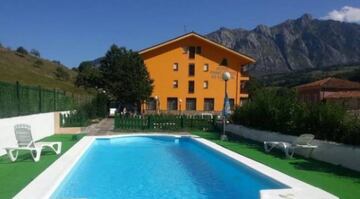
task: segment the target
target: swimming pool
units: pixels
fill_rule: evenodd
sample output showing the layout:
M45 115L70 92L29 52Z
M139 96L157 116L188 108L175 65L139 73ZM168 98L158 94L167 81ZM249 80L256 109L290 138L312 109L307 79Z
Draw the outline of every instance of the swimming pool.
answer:
M59 187L51 198L159 198L259 198L259 190L266 189L289 188L282 184L253 171L206 147L189 138L159 137L131 137L107 139L97 139L85 155Z
M128 136L105 137L100 138L92 137L87 137L78 143L71 152L65 154L17 195L16 198L30 198L29 194L37 198L153 198L244 198L248 199L257 198L274 198L274 196L287 196L292 193L293 198L300 198L296 196L312 196L306 198L336 198L328 193L285 175L261 164L234 153L204 139L186 136L142 135L126 135Z

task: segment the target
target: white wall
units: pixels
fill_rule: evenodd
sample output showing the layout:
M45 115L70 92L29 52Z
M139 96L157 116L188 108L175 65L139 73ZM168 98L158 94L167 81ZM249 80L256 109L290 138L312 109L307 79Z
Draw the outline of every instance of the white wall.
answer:
M344 167L358 171L360 171L360 147L356 147L348 145L333 142L329 142L320 140L315 140L311 143L318 146L311 154L311 158L326 162L337 165L340 165ZM267 141L283 141L290 142L294 141L297 137L278 133L253 129L245 127L240 125L229 124L226 129L227 131L245 138L260 142ZM309 149L299 149L294 152L299 155L306 156L310 153Z
M34 140L38 140L43 138L54 134L54 113L50 113L33 114L33 115L15 117L0 119L0 155L3 155L7 152L3 149L4 147L15 146L17 144L14 132L14 125L21 123L27 124L31 125L32 135Z

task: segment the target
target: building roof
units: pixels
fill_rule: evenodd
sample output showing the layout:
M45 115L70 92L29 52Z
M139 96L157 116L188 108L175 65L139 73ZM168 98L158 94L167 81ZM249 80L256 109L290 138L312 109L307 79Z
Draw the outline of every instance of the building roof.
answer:
M141 54L157 49L163 46L168 45L177 41L190 37L195 37L200 39L211 44L221 48L244 59L248 61L248 63L255 63L255 59L249 56L242 53L238 52L223 45L208 39L205 37L201 35L194 32L191 32L180 36L161 43L155 45L141 50L138 52Z
M340 79L331 77L324 79L309 83L297 86L296 89L301 89L299 90L311 88L312 89L324 89L322 88L329 89L343 89L356 90L360 90L360 83L347 80Z
M340 92L335 92L325 97L327 99L332 99L349 98L360 98L360 91L338 91Z

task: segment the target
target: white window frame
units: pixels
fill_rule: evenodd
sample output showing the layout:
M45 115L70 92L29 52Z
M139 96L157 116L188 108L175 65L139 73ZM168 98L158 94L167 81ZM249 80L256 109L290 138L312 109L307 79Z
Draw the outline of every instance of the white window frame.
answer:
M178 63L174 63L173 66L173 71L178 71L179 69L179 64Z
M178 88L179 87L178 80L173 80L173 88Z
M208 89L209 87L209 81L205 80L203 83L203 87L204 89Z
M204 64L203 66L203 70L204 72L208 72L209 70L209 64Z

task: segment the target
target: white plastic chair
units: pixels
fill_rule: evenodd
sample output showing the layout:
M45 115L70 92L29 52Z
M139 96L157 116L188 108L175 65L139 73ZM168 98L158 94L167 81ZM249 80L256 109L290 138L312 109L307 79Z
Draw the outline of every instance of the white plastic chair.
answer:
M311 141L313 141L314 137L314 135L310 134L302 134L292 143L280 141L264 141L264 148L266 152L270 152L275 147L283 149L287 158L292 158L294 154L296 148L306 148L311 150L309 154L311 154L312 150L313 150L319 146L313 145L311 145Z
M26 124L18 124L14 126L15 136L17 141L18 147L9 147L5 148L6 151L11 161L15 162L18 156L18 152L21 150L28 151L30 151L32 157L35 162L38 162L40 159L42 149L47 147L54 151L57 155L61 153L62 142L34 142L31 133L31 126Z

